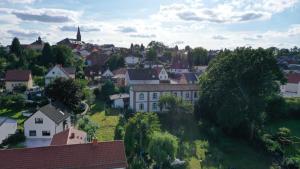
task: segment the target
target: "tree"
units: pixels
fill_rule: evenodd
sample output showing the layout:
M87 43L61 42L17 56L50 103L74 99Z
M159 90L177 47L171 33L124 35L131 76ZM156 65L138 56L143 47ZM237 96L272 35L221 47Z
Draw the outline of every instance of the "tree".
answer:
M209 65L207 71L200 78L200 92L199 107L201 109L196 111L199 116L203 117L220 126L228 133L241 135L246 134L251 139L253 138L255 129L258 129L264 120L263 112L265 111L267 98L275 96L279 93L279 87L280 83L284 83L284 76L280 70L275 59L270 52L261 48L257 49L247 48L238 48L233 51L226 50L221 52L218 57L213 60Z
M151 64L152 66L153 62L157 60L157 53L155 49L153 48L151 48L147 51L146 56L147 60L151 62Z
M175 158L178 147L178 141L176 137L166 132L164 133L158 132L154 132L151 138L148 148L149 154L152 160L153 159L154 160L159 169L162 168L163 168L163 164L167 164L170 165L170 164Z
M15 37L12 42L11 46L10 47L10 53L16 54L15 55L19 58L20 58L22 54L22 50L21 45L19 39Z
M52 49L49 43L45 43L44 47L42 51L42 54L40 60L41 64L47 67L49 67L53 64L55 60Z
M112 71L125 66L125 61L124 57L120 56L122 55L117 54L113 54L108 61L108 66Z
M208 65L209 60L208 55L208 54L207 50L201 47L199 47L194 49L193 49L191 53L192 61L193 65Z
M130 164L137 159L141 161L137 164L142 164L149 163L148 155L147 148L151 139L151 135L156 131L160 131L160 123L157 115L153 113L136 113L135 115L128 120L128 122L125 127L125 133L124 140L126 148L126 153Z
M78 129L82 130L86 132L88 137L88 141L92 141L93 139L97 139L96 136L96 132L99 128L99 125L90 120L91 119L87 116L83 116L82 118L78 120Z
M55 46L53 47L53 51L55 58L55 62L56 64L60 64L64 66L72 66L74 63L74 57L72 51L69 47L62 45L58 45L60 46Z
M101 89L101 93L103 98L106 102L109 102L109 96L115 93L115 88L114 83L110 80L109 80L105 81L105 82Z
M83 96L82 90L79 84L77 83L72 79L57 78L55 81L47 86L46 86L45 90L45 94L50 98L56 101L59 101L70 107L73 111L77 112L79 109L81 101L81 99Z

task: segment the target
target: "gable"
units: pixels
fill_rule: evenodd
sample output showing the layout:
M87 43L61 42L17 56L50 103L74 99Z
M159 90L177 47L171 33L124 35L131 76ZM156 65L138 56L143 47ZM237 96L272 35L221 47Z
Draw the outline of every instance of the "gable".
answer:
M24 123L24 125L34 125L35 123L35 118L43 118L43 123L47 123L47 124L51 123L51 124L55 125L55 122L48 117L39 110L38 111L28 118Z
M49 78L54 77L61 77L68 78L69 76L57 66L54 67L47 73L46 77L51 77Z

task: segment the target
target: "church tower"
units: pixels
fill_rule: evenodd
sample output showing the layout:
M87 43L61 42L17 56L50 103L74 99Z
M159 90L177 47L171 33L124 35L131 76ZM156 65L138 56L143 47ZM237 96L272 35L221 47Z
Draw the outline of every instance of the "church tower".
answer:
M78 25L77 36L76 40L78 41L81 41L81 35L79 26Z

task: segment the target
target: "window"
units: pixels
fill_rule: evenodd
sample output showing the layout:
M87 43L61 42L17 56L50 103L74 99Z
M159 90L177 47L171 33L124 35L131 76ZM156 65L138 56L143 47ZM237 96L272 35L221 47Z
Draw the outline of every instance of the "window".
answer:
M157 93L153 93L152 99L153 98L155 101L157 98Z
M157 103L153 103L152 105L152 109L155 110L157 110Z
M36 130L30 130L29 132L29 136L36 136Z
M139 96L139 100L144 100L144 93L140 93Z
M186 93L186 98L189 98L189 93Z
M139 110L144 110L144 104L140 104L139 106Z
M172 94L175 95L173 96L177 97L177 93L176 92Z
M50 131L42 131L42 136L50 136Z
M197 98L198 97L197 92L194 92L194 98Z
M35 118L35 123L38 124L43 124L43 118Z

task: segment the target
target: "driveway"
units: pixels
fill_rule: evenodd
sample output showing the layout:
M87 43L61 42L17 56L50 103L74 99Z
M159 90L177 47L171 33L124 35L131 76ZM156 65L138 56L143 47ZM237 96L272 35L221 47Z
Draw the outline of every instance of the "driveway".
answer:
M51 142L51 139L26 139L26 141L22 144L27 148L42 147L49 146Z

